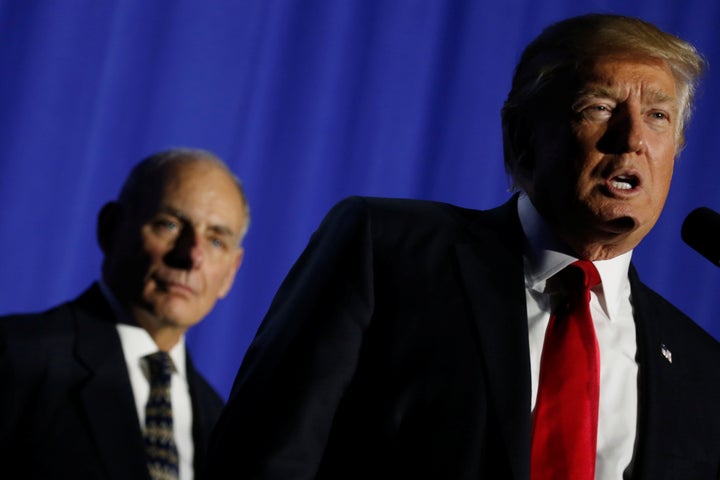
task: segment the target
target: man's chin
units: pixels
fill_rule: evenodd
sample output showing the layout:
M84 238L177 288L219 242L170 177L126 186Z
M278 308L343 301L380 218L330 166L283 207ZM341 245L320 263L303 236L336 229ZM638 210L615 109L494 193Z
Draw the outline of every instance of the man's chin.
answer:
M629 216L622 216L617 218L606 220L603 224L603 229L610 234L619 235L628 234L636 230L638 226L638 222L633 218Z
M156 317L163 326L171 326L181 328L188 328L198 323L197 316L193 314L194 310L192 303L182 296L172 295L167 295L155 304L154 312Z

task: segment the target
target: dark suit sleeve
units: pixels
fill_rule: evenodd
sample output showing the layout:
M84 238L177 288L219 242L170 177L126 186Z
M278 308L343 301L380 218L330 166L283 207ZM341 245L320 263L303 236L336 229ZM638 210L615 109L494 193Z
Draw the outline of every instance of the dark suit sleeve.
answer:
M370 220L362 199L354 198L341 202L330 211L279 289L242 363L227 405L214 431L209 454L209 478L223 478L223 472L232 472L233 478L254 479L312 479L320 463L338 404L354 374L363 337L373 311L373 264Z

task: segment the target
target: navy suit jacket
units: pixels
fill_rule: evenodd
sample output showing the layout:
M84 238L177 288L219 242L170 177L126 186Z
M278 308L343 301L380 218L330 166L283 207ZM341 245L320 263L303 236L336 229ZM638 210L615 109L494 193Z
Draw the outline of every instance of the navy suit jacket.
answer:
M524 237L517 216L515 198L495 210L477 211L435 202L355 197L341 202L331 210L282 284L243 361L228 402L212 436L208 462L211 476L246 480L357 479L528 480L531 428L530 368L522 254ZM633 267L629 274L637 328L639 376L639 423L631 479L716 479L720 470L720 348L717 342L677 309L640 282ZM672 364L661 353L662 344L672 352Z
M38 479L78 479L149 480L142 435L128 373L113 314L98 285L94 284L78 298L41 314L14 315L0 319L0 463L3 472L16 472L17 478ZM223 406L223 400L194 368L188 354L187 373L192 404L196 478L201 478L211 430Z

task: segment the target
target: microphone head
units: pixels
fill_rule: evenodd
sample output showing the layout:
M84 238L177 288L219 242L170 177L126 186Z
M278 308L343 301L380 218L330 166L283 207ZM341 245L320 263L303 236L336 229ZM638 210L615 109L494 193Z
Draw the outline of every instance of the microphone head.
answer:
M720 267L720 214L707 207L699 207L694 210L687 216L682 225L681 234L683 241L715 265Z

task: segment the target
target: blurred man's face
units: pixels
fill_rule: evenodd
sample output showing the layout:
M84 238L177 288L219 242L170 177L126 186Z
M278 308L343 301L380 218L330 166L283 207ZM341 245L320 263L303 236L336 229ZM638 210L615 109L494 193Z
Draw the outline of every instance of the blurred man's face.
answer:
M580 79L578 90L574 92L567 113L540 112L534 139L535 166L523 186L538 210L578 255L590 259L610 258L634 248L656 223L663 207L669 190L677 147L678 103L673 75L665 62L631 57L607 57L596 62L585 70Z
M244 215L242 199L233 181L223 170L209 162L194 162L174 169L158 185L149 186L135 213L124 210L112 241L112 247L106 251L106 280L140 324L151 332L168 327L183 332L206 316L218 300L228 293L240 264L243 252L239 242L247 220Z

